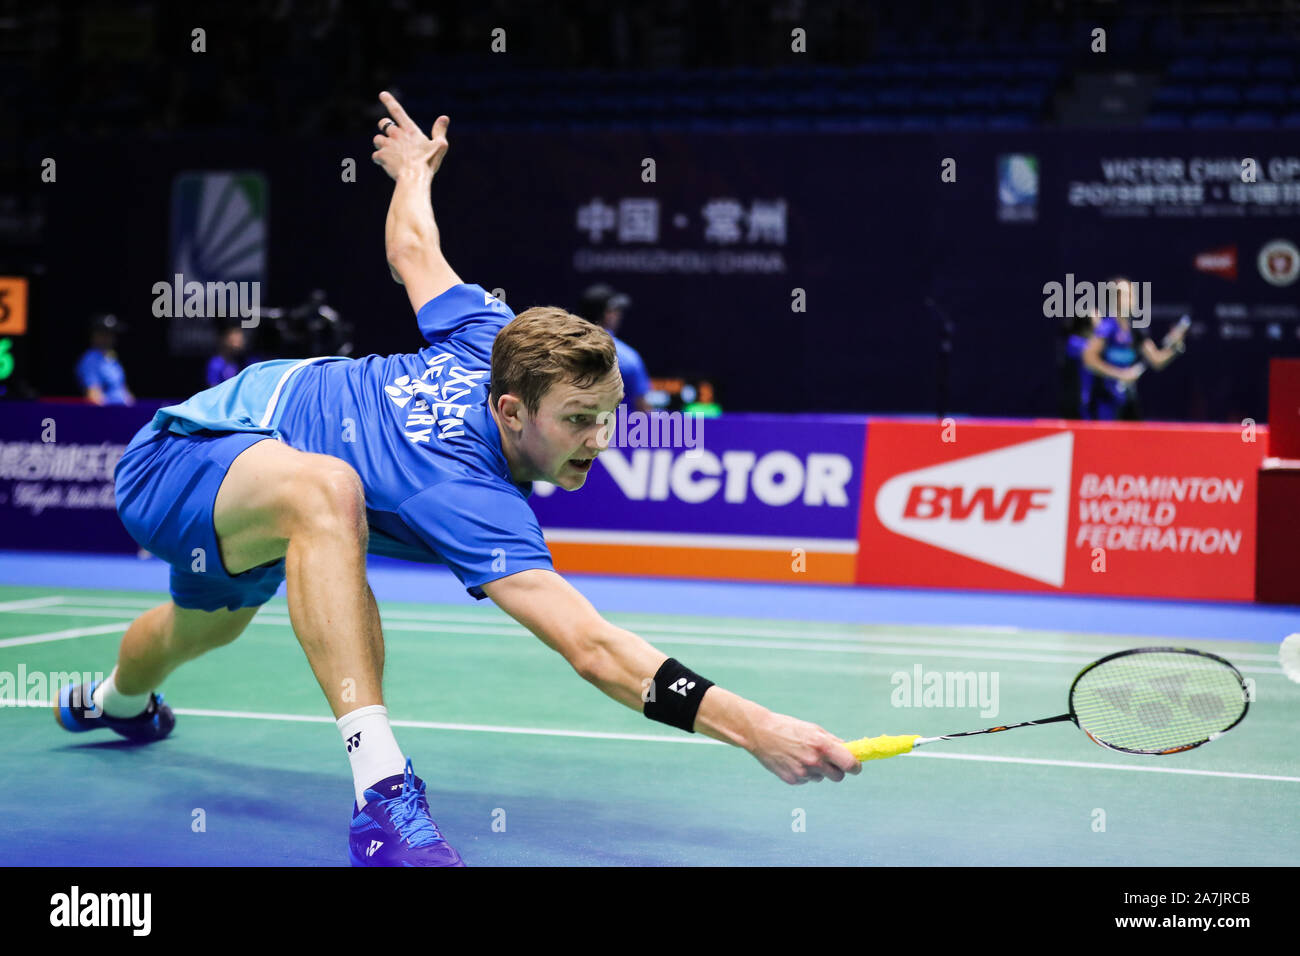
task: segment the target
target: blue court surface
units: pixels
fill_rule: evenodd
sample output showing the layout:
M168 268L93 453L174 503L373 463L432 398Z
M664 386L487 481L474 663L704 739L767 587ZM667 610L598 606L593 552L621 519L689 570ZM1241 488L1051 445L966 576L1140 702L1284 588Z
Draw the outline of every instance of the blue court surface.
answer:
M1104 750L1068 723L943 743L911 755L872 763L842 783L789 787L742 751L647 721L580 681L565 662L488 602L474 602L445 570L376 560L369 575L383 615L388 656L387 701L399 740L428 784L433 816L470 865L1292 865L1300 854L1295 808L1300 800L1300 686L1285 679L1276 661L1279 640L1300 628L1300 609L1220 604L572 576L601 612L720 684L771 708L819 723L844 739L884 733L941 734L1060 714L1072 676L1096 657L1128 647L1175 645L1212 651L1230 659L1254 685L1256 697L1244 722L1221 739L1185 754L1142 758ZM282 593L265 607L238 641L177 670L162 688L179 715L175 734L152 747L61 731L41 695L62 673L111 670L118 640L133 616L166 599L167 570L159 560L0 552L0 681L23 685L17 706L0 707L0 765L10 783L1 797L0 861L13 865L346 865L346 834L352 799L347 760L331 715L292 633ZM934 673L972 675L981 697L931 705L904 690L909 680Z

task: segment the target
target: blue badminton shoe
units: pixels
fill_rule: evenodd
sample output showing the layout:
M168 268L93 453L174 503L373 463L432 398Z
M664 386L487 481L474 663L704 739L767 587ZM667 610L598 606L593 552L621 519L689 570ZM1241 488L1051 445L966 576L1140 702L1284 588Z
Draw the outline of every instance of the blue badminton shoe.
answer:
M413 774L412 763L408 757L404 773L387 777L365 791L366 805L363 809L354 808L349 837L349 858L352 866L465 866L460 856L446 841L431 817L429 805L425 796L426 784Z
M77 733L101 729L110 729L126 739L138 742L150 742L162 739L170 734L175 725L175 716L171 708L164 703L163 694L151 693L148 705L140 714L130 718L111 717L94 705L92 696L99 682L93 681L88 684L69 684L61 686L57 705L53 708L57 722L66 730Z

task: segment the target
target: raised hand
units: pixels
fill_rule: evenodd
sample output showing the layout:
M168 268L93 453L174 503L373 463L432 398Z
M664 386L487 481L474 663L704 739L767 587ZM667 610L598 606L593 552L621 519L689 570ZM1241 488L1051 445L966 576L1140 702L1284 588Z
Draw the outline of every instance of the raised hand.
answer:
M379 122L380 131L372 140L375 150L371 157L394 181L402 174L421 173L436 174L449 147L446 133L450 118L444 115L437 118L428 137L423 133L392 94L385 91L378 97L390 114Z

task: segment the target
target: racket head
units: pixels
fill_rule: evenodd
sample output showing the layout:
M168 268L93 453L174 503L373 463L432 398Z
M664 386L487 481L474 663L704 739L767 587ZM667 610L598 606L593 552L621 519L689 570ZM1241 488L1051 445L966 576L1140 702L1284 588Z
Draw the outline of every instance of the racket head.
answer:
M1145 755L1162 755L1183 752L1207 743L1239 725L1249 710L1249 695L1243 676L1228 660L1209 652L1180 647L1147 647L1116 652L1091 663L1076 676L1069 691L1069 717L1094 743L1117 752Z

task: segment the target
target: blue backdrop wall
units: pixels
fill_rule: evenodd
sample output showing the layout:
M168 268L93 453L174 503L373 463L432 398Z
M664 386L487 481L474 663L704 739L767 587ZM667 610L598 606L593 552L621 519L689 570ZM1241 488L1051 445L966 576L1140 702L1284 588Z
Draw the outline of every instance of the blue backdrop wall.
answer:
M1049 132L880 134L861 132L500 132L455 130L452 151L432 191L447 257L465 280L501 290L516 312L534 303L573 306L583 286L606 280L634 297L623 331L655 374L708 374L730 410L932 412L1051 416L1060 408L1060 321L1044 315L1044 284L1123 274L1152 284L1154 333L1189 311L1195 322L1187 356L1141 385L1149 418L1265 419L1266 356L1300 354L1294 251L1300 220L1300 134L1269 132ZM403 292L388 276L381 239L390 183L370 161L367 130L352 140L201 138L123 143L56 141L57 182L48 185L47 270L34 289L33 381L46 395L75 391L71 370L90 311L113 311L132 325L120 347L130 380L140 395L180 396L202 387L202 355L178 355L167 323L200 321L153 316L154 283L167 280L202 226L173 226L176 178L212 170L260 172L261 257L255 265L264 305L291 305L317 287L354 324L359 352L413 349L419 345ZM1243 157L1257 160L1257 183L1240 181ZM213 267L200 281L246 277ZM796 288L804 291L804 311L792 311ZM355 182L344 176L348 159L356 161Z

